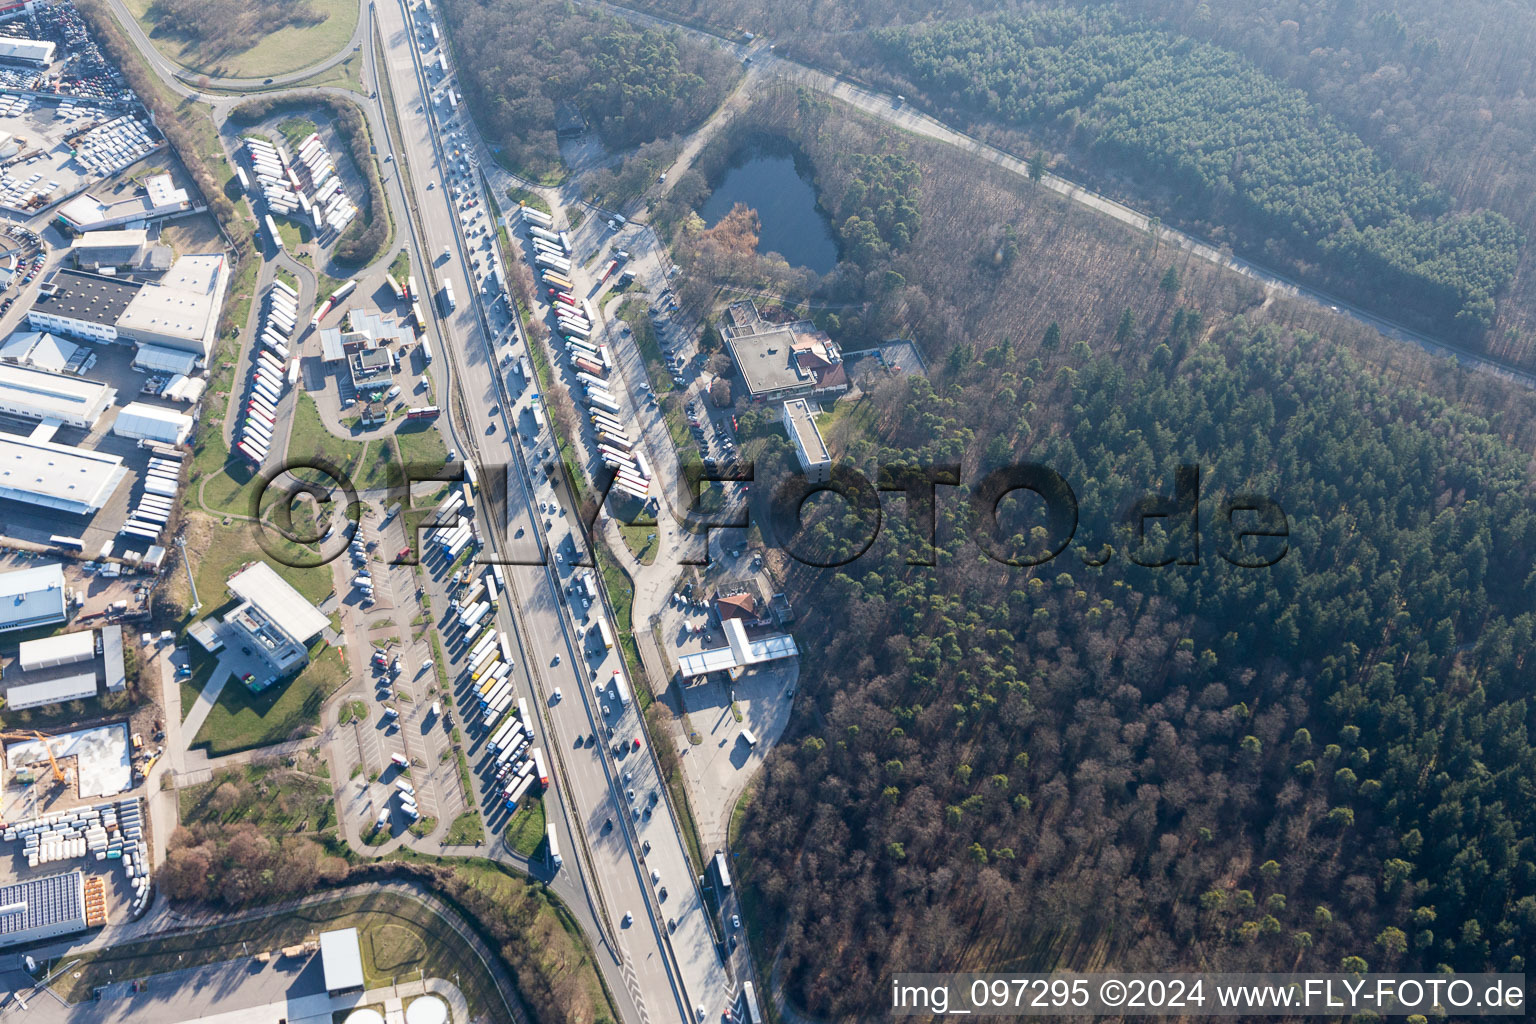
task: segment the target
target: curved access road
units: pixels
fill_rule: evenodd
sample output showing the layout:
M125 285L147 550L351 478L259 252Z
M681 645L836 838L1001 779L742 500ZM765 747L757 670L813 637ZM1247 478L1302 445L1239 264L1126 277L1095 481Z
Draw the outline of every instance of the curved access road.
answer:
M125 33L160 77L175 88L175 80L194 82L205 88L251 92L268 90L301 81L337 65L362 45L370 24L367 14L372 5L371 0L358 0L358 15L352 36L338 51L316 63L300 69L265 79L211 76L186 67L162 54L122 0L105 0L108 6ZM193 91L177 89L183 95L191 95Z

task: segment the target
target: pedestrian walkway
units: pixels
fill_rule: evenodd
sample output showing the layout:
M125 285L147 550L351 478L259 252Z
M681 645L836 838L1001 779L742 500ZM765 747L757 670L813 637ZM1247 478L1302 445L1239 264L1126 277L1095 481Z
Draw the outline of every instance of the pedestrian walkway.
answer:
M231 675L228 671L221 671L217 666L212 677L199 694L192 708L180 728L184 752L192 742L217 701Z

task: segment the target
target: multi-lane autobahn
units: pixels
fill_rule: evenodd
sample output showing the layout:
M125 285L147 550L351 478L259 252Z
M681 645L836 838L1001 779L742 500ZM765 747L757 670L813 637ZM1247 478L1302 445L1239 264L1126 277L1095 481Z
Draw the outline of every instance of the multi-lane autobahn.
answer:
M602 610L570 604L571 556L579 558L587 546L570 507L540 469L541 452L554 441L525 414L536 397L496 356L491 345L508 327L506 307L483 289L473 261L480 248L463 232L469 200L481 193L477 177L452 174L452 133L468 131L439 97L442 84L431 80L416 11L388 0L376 7L383 47L376 72L387 77L402 137L380 147L395 183L403 185L419 257L430 266L434 291L449 282L459 303L438 325L447 386L457 400L450 403L450 443L481 465L481 521L488 556L543 563L505 566L511 595L498 614L500 627L516 640L519 680L537 709L556 784L564 798L547 809L562 831L566 869L585 864L604 935L620 957L621 989L631 997L639 1021L717 1019L734 996L703 909L699 892L634 704L623 708L597 691L622 664L621 655L584 636L588 617ZM525 344L514 323L514 349L520 354ZM494 500L504 480L505 501Z

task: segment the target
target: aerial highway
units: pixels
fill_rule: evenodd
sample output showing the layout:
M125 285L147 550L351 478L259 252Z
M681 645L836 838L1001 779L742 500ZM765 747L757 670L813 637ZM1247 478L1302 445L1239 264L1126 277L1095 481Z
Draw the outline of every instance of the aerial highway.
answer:
M485 502L485 523L506 523L506 535L485 529L489 552L528 560L542 550L546 564L506 566L513 599L499 615L521 650L519 671L542 713L555 774L567 800L568 854L588 853L605 925L621 960L625 982L643 1020L698 1020L701 1012L718 1018L731 995L679 832L663 793L636 704L605 717L595 684L606 682L622 661L618 651L593 651L565 598L573 554L579 558L586 545L571 511L535 465L554 438L529 427L533 388L522 387L515 397L490 342L505 333L507 311L473 273L475 255L464 232L465 206L480 190L477 174L454 177L449 166L456 139L474 130L444 104L428 73L414 11L401 2L376 7L385 48L382 59L404 138L385 164L405 165L424 255L436 288L449 282L458 301L451 311L438 304L442 339L461 401L452 430L460 455L476 455L487 472L507 464L505 513ZM623 757L612 756L610 744L623 742ZM656 807L637 808L656 790Z

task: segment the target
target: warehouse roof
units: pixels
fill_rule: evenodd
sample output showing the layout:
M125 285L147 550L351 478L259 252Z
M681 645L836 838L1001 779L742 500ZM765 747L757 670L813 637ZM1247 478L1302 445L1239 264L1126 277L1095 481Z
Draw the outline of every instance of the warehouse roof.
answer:
M97 677L93 665L89 670L62 675L38 682L13 685L5 692L6 705L13 710L25 710L31 708L48 706L95 696L97 692Z
M44 929L77 922L83 930L85 923L83 875L77 870L60 874L24 880L11 885L0 887L0 942L17 941L8 937L38 929Z
M71 663L92 658L95 652L94 631L87 629L22 642L19 646L18 659L21 669L25 671Z
M0 60L14 60L37 64L47 64L52 61L56 48L56 42L15 37L0 38Z
M34 309L39 312L114 327L133 298L143 288L139 283L63 268L54 271L39 294Z
M132 402L122 408L114 422L113 431L115 435L133 438L148 438L174 444L182 444L194 426L192 417L174 410L141 402Z
M329 625L329 619L311 604L267 563L259 561L229 579L229 585L231 591L260 610L265 617L295 640L301 643L316 635Z
M74 253L90 252L97 249L112 248L137 248L146 244L148 240L148 232L145 227L101 230L83 235L74 241L72 246Z
M218 315L222 289L217 286L225 259L220 253L180 257L159 284L142 287L126 306L117 320L117 327L126 332L143 331L165 338L179 339L201 343L211 337L213 324Z
M80 352L79 347L50 333L22 329L14 332L0 347L0 359L45 370L62 371L75 361Z
M328 993L363 987L364 979L358 929L354 927L323 932L319 936L325 986Z
M118 624L112 624L102 627L101 631L106 688L111 692L120 692L126 687L126 666L122 636L122 627Z
M189 374L196 366L198 357L196 353L164 346L140 343L137 347L133 363L135 368L151 372L165 372L181 374Z
M65 595L63 569L60 563L46 565L0 573L0 630L61 620L65 617Z
M23 407L32 409L43 418L56 417L67 420L76 417L82 417L93 422L110 400L114 390L107 385L82 378L14 364L0 363L0 407Z
M0 497L78 514L94 512L106 502L126 474L119 457L42 440L0 434Z

